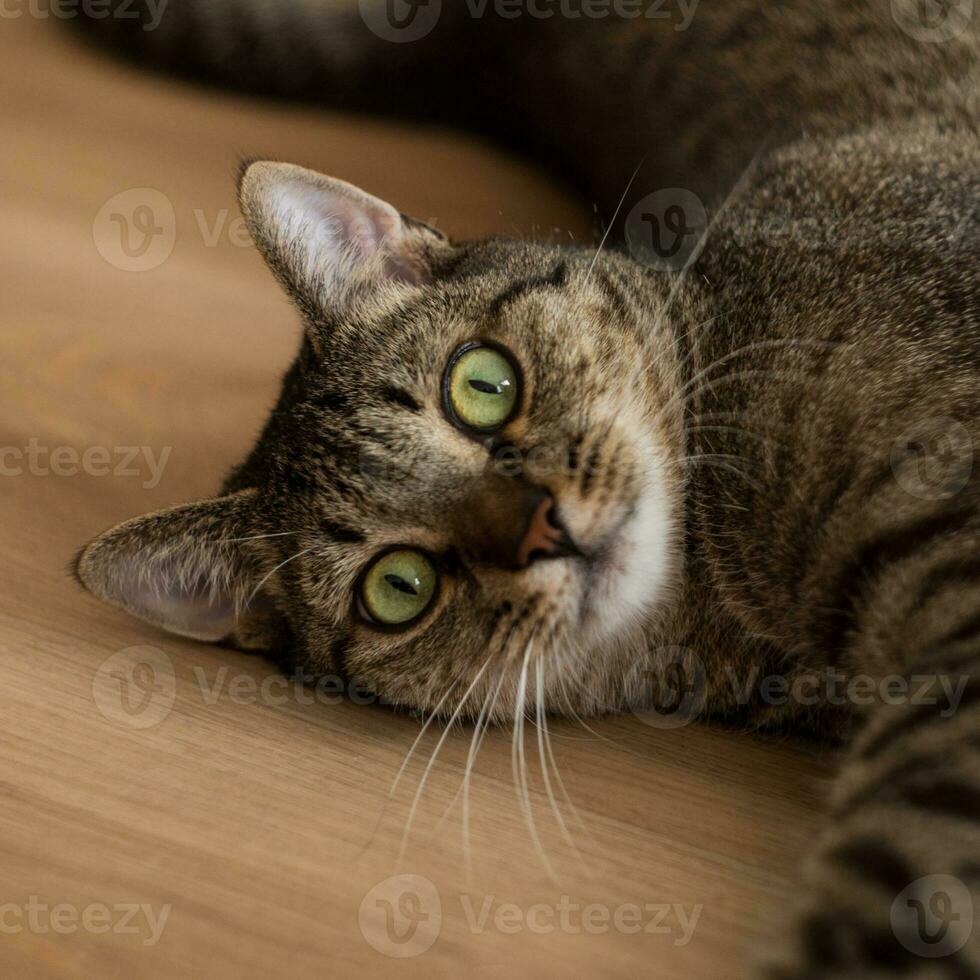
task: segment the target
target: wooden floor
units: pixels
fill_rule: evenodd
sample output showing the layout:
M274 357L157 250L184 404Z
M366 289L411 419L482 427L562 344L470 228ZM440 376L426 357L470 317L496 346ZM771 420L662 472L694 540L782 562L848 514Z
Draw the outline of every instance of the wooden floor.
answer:
M528 736L532 816L554 880L537 850L513 787L509 733L494 733L485 744L472 782L470 872L463 843L460 786L471 732L451 733L421 790L418 785L438 734L425 736L386 809L388 792L421 723L378 707L308 702L267 682L275 673L264 661L158 634L83 596L65 572L73 550L102 528L131 515L212 492L252 439L299 339L297 321L236 224L232 176L240 152L299 161L357 182L460 237L496 233L591 236L589 213L524 166L457 136L248 101L182 86L112 64L77 46L62 24L26 17L0 20L0 270L0 541L0 976L11 977L575 976L740 979L780 931L800 855L814 838L829 770L808 749L705 728L656 729L634 717L552 725L556 760L578 814L561 808L582 860L562 838L539 774L534 728ZM398 851L415 794L421 799L401 861ZM141 253L147 214L161 231ZM120 213L136 222L124 244Z

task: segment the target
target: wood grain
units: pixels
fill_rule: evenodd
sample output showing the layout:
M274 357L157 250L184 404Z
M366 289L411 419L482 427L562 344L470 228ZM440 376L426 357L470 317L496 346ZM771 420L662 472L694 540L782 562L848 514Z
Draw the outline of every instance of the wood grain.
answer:
M0 676L3 698L0 774L0 975L11 977L185 977L586 975L670 978L737 978L778 934L800 859L813 838L828 770L809 749L697 726L661 731L633 717L551 725L556 759L579 818L561 804L582 861L562 838L540 777L534 727L527 740L533 820L558 882L547 875L513 788L510 734L490 734L472 778L470 872L466 875L459 789L471 732L452 732L428 776L402 861L397 855L408 812L437 735L427 735L386 808L388 790L421 723L378 706L306 703L293 692L257 688L276 674L265 661L157 634L82 595L65 571L74 549L99 530L130 515L212 492L255 435L298 340L298 322L252 249L235 243L232 173L242 151L299 161L357 182L459 236L554 233L589 238L588 214L528 167L456 135L251 101L170 82L102 61L55 21L25 17L0 22L2 152L0 446L15 450L1 457ZM176 244L167 261L139 273L117 268L96 249L93 225L106 200L130 188L155 188L173 204ZM440 916L424 893L420 937L442 920L432 948L410 958L384 956L385 930L358 927L361 902L375 885L400 872L422 875L440 895ZM122 931L116 910L109 932L27 917L35 907L148 904L171 909L155 944L144 917L137 933ZM170 453L156 485L143 457L115 475L71 472L71 451L56 460L39 452L64 447L109 455L116 470L128 446ZM125 650L152 647L159 669L147 716L124 712ZM648 904L670 906L658 932L635 931L629 911L608 919L630 902L655 926ZM598 905L589 930L561 904ZM687 917L701 910L689 942L683 942L678 910ZM520 909L516 931L507 917L507 902Z

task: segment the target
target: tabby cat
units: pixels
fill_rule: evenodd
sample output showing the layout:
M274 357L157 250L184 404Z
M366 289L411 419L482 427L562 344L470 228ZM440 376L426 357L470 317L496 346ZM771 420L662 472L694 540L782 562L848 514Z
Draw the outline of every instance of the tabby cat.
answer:
M849 752L791 950L772 970L773 978L980 977L980 930L970 931L980 888L980 476L973 457L980 430L980 43L971 0L922 7L912 0L706 0L701 7L648 2L592 3L427 3L171 0L154 31L129 17L90 15L86 28L144 61L253 91L457 121L537 154L596 201L608 228L600 249L503 240L459 243L349 184L285 163L255 161L241 170L240 204L255 242L307 325L301 349L257 445L217 497L131 520L103 534L79 554L77 576L96 596L181 635L270 651L312 676L341 673L401 706L506 723L533 706L581 715L650 703L664 712L676 673L697 679L697 709L712 717L848 737ZM760 679L779 678L791 696L774 698ZM671 233L685 245L672 259L662 241Z

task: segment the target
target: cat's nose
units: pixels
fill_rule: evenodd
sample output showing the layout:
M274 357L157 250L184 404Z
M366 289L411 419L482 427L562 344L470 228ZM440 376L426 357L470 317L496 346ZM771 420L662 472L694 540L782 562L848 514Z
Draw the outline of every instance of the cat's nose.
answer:
M537 560L579 554L560 521L554 499L549 492L519 480L487 474L475 484L456 514L456 530L462 550L470 559L479 563L515 570L525 568Z
M517 567L525 568L535 560L569 554L570 539L559 522L555 503L550 494L545 493L540 501L533 509L517 549L516 560Z

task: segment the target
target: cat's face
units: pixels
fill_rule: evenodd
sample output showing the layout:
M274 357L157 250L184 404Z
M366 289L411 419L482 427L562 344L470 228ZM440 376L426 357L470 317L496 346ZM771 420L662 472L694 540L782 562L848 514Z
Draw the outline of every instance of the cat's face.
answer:
M495 698L494 715L508 715L519 699L555 710L593 711L624 702L643 662L645 631L663 609L679 576L681 484L678 383L671 345L637 291L641 276L623 258L511 241L458 246L352 187L294 167L262 163L247 169L242 184L242 207L261 250L306 317L306 339L259 443L226 486L227 496L129 522L99 538L79 556L79 577L95 593L177 633L262 647L288 643L303 669L322 675L343 671L395 703L474 715Z

